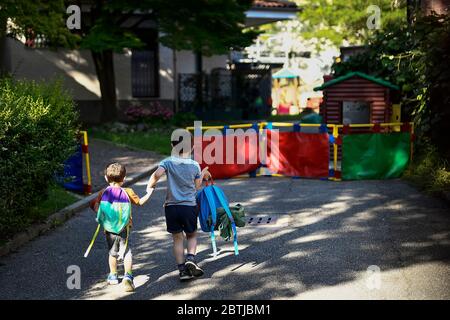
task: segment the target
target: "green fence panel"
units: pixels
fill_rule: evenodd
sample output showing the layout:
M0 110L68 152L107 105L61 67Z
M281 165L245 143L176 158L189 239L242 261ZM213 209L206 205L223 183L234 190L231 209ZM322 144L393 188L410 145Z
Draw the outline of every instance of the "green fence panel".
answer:
M404 133L386 133L364 134L352 134L343 136L342 155L342 180L382 179L399 178L408 165L410 156L410 133Z

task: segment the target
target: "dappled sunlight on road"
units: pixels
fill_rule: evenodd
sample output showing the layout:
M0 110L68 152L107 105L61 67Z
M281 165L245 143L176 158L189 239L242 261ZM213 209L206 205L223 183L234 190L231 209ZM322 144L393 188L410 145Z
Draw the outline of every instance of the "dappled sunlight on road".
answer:
M270 196L268 195L264 195L266 196L255 196L251 199L247 201L243 202L239 202L243 205L246 206L251 206L249 205L260 203L260 202L269 200Z
M262 235L258 235L254 240L255 243L259 243L257 242L263 243L267 241L269 241L288 234L292 232L292 229L285 229L274 231L268 228L267 230L258 231L256 230L253 232L258 232L262 233Z
M324 234L314 234L316 235L311 235L302 237L288 241L288 244L297 244L310 242L333 238L333 236Z
M448 222L439 228L421 228L429 223L429 212L441 213L440 206L429 206L431 202L423 203L409 202L410 191L400 196L392 193L389 184L396 188L401 182L396 181L356 183L345 182L339 183L307 180L273 179L258 178L254 179L233 179L215 182L223 188L231 203L240 203L245 205L249 217L272 216L274 224L249 226L238 229L240 250L240 256L234 256L231 243L218 238L219 254L213 258L208 233L200 233L198 257L206 272L205 277L186 284L179 284L171 255L171 239L165 230L165 223L162 214L141 221L141 227L135 231L142 240L136 248L137 256L136 273L149 275L149 281L139 288L132 298L147 299L204 299L221 297L234 299L273 298L309 298L323 296L323 298L389 298L415 295L405 270L420 270L423 264L444 268L444 272L430 280L438 296L450 296L450 291L438 287L446 275L450 275L448 263L438 261L446 257L444 251L450 248ZM368 289L365 283L367 275L365 270L373 264L381 269L385 287L375 292ZM97 297L114 298L119 297L108 288L97 291ZM163 212L157 208L152 207L156 211Z
M147 206L133 208L133 230L130 242L134 258L134 272L137 288L135 294L124 293L121 286L108 286L105 282L108 270L106 245L100 236L87 260L82 258L82 252L89 240L95 227L92 214L88 210L48 236L38 239L28 251L5 262L13 271L20 270L21 278L35 271L44 282L54 281L55 286L51 292L36 285L33 292L41 298L52 297L75 299L308 299L316 298L331 299L371 299L450 298L450 218L447 205L419 193L400 180L335 182L313 180L281 179L260 177L252 179L230 179L216 182L224 191L230 202L244 204L248 218L272 217L272 223L248 225L238 229L240 255L234 256L232 241L226 242L217 235L218 255L213 257L209 234L200 231L197 258L206 273L203 277L188 283L180 283L175 262L172 256L172 238L166 231L163 204L165 193L165 183L158 187ZM49 279L49 272L39 272L48 266L55 270L69 264L80 265L83 275L82 290L70 291L65 288L66 270L52 274L60 280ZM373 291L366 286L368 266L377 266L381 272L381 287ZM33 267L26 263L27 254L35 255L49 247L53 248L53 255L45 262L35 261ZM9 281L2 281L1 297L20 294ZM145 191L146 180L132 186L139 195ZM9 269L1 269L0 278L16 279ZM54 246L63 242L66 246Z

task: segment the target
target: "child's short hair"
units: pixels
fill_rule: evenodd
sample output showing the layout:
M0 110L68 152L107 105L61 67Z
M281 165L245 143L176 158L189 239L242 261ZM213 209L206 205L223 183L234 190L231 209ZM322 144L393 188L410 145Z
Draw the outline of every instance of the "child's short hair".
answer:
M194 137L192 135L188 130L184 129L177 129L179 135L176 136L177 140L176 141L175 137L171 137L171 145L173 149L181 143L190 143L190 145L186 145L182 147L188 148L192 148L193 144L192 138ZM184 140L187 139L187 141Z
M118 183L123 182L126 175L126 167L118 163L111 163L106 167L105 174L107 179L109 183L114 182Z

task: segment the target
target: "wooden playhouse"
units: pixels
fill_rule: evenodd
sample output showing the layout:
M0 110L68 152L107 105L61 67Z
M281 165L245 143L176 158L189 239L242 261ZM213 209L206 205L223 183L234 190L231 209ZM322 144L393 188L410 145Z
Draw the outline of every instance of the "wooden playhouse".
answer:
M334 124L357 124L380 123L390 122L394 113L392 99L393 92L399 90L398 86L382 79L376 78L361 72L351 72L343 76L325 82L322 86L314 88L315 91L323 91L323 101L320 107L320 113L325 123Z

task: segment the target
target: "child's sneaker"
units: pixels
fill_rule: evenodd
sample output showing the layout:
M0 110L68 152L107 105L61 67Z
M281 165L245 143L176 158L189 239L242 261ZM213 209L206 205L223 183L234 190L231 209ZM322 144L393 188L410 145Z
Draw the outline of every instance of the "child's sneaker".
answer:
M122 281L125 287L125 291L128 292L133 292L135 289L134 283L133 281L134 277L130 274L126 274L123 279L123 281Z
M183 268L185 269L179 271L180 282L181 281L187 281L193 278L194 277L189 271L187 268Z
M203 275L204 273L204 272L197 264L194 259L190 259L185 262L186 269L188 269L191 275L195 277L199 277Z
M114 274L112 273L108 275L107 280L108 284L111 285L116 285L120 282L119 281L117 274Z

